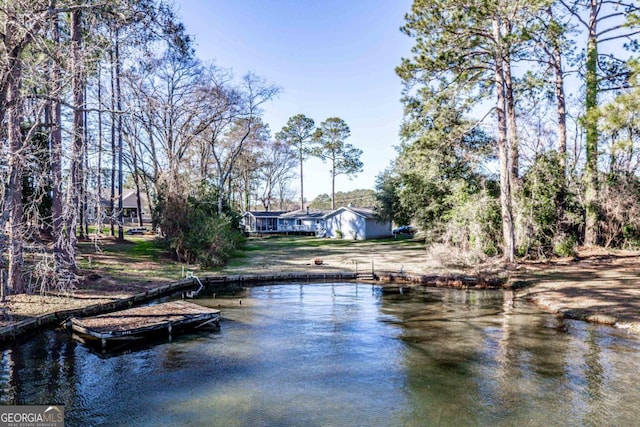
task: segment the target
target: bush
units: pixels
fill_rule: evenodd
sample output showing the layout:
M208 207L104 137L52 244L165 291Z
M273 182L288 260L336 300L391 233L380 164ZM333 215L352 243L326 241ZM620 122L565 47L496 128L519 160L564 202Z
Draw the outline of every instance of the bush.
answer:
M465 251L476 253L476 257L487 256L494 256L498 254L498 243L501 238L501 219L499 202L495 196L485 189L469 195L467 187L459 186L455 190L451 197L452 208L445 217L446 222L443 226L442 242L456 246Z
M538 258L554 255L568 256L573 253L583 221L584 213L577 200L575 195L567 184L561 167L560 156L555 150L536 156L535 161L523 176L522 183L517 194L517 202L515 207L517 252L518 256Z
M215 267L224 265L244 239L238 228L239 217L229 210L218 215L216 205L217 197L215 192L202 191L196 196L187 197L175 194L164 194L158 201L154 215L154 225L161 231L161 238L165 246L173 250L179 260L191 263L198 263L204 267Z
M599 195L600 216L599 225L599 231L604 247L637 248L640 242L640 182L636 177L619 175L615 179L606 181L602 184Z
M576 244L576 240L574 236L568 235L570 236L557 236L553 248L554 254L558 256L563 257L575 256L576 252L575 251Z

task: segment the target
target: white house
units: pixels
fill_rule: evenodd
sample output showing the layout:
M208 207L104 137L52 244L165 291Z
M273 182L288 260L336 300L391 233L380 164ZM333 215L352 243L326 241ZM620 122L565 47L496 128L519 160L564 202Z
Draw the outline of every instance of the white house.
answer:
M308 208L305 210L300 210L284 213L279 218L279 230L286 232L310 232L316 235L324 229L324 216L330 211L324 210L311 210Z
M243 230L248 233L270 234L291 234L320 235L324 229L324 223L323 216L330 211L318 210L311 210L307 209L287 212L281 211L249 211L244 213L242 222Z
M244 231L254 233L276 233L280 231L278 226L279 218L286 211L248 211L243 214L242 222Z
M388 237L392 235L392 227L391 222L379 222L375 216L373 210L365 208L342 207L328 213L324 217L324 224L327 237L360 240Z
M298 234L358 240L387 237L392 236L392 227L390 222L377 222L372 209L364 208L342 207L335 210L301 210L286 212L249 211L244 213L242 223L242 228L246 233L271 234Z

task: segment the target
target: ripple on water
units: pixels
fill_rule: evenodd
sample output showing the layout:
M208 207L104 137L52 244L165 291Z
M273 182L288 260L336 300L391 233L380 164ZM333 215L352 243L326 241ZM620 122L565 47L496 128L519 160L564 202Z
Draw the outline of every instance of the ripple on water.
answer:
M606 327L559 319L541 312L527 302L506 300L501 292L434 290L424 295L383 295L373 287L350 284L288 284L234 290L235 295L210 295L200 301L209 306L223 305L223 320L219 331L189 334L103 357L53 331L5 349L0 355L0 403L41 403L53 401L64 404L70 425L309 425L532 425L633 424L640 401L640 386L635 380L640 362L640 342ZM240 292L243 305L236 304Z

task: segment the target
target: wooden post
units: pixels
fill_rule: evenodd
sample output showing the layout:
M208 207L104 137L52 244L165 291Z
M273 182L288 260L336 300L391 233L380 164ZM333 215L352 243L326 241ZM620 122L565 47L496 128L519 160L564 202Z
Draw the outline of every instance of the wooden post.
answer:
M5 295L4 276L4 269L0 269L0 300L1 302L5 302Z

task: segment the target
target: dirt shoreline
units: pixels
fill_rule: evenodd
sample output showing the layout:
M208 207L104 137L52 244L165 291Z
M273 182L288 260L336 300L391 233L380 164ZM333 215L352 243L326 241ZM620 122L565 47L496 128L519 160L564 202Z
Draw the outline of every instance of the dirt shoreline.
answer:
M529 299L546 311L565 317L610 325L640 335L640 252L583 251L578 257L541 262L525 262L511 267L498 262L472 267L454 266L434 261L420 245L391 250L387 245L357 244L357 251L350 247L330 246L287 254L269 251L251 259L251 264L227 268L215 274L197 273L211 276L303 274L367 273L375 269L376 275L382 279L376 283L391 285L401 282L409 286L441 286L457 288L500 288L513 289L517 298ZM100 271L86 271L86 279L80 288L66 295L11 295L0 306L0 328L5 328L19 322L58 312L81 309L92 306L110 303L153 291L178 280L140 281L123 282L114 280ZM319 266L310 261L310 253L324 261Z
M636 252L622 252L615 254L594 254L573 259L561 260L552 263L527 265L523 271L513 278L512 283L522 288L516 291L517 297L529 299L546 311L568 318L609 325L636 334L640 334L640 255Z

